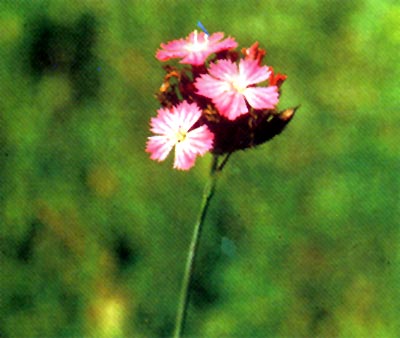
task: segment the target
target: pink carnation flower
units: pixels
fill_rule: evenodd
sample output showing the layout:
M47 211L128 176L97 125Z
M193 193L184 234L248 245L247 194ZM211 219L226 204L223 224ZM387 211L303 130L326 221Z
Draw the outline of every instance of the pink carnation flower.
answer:
M174 168L182 170L187 170L193 166L197 155L203 155L212 148L214 136L205 124L192 130L193 125L198 121L202 113L199 107L194 103L190 103L184 101L171 109L165 108L159 109L157 117L151 119L151 131L157 135L149 137L146 146L146 152L152 153L150 158L154 160L163 161L175 146L175 153Z
M224 36L224 34L220 32L215 33L209 36L203 32L198 33L196 29L195 31L190 33L186 39L182 39L171 41L166 44L161 44L161 50L157 50L156 58L161 61L166 61L173 58L182 58L180 63L198 66L204 64L208 56L214 53L225 50L236 48L237 44L234 39L229 37L224 40L220 41Z
M211 99L221 114L231 120L235 119L239 116L248 112L248 108L246 102L255 109L273 109L278 102L278 90L277 86L259 87L253 86L256 84L266 80L270 77L271 72L267 66L259 66L257 60L249 60L241 59L238 65L228 60L221 60L216 63L211 63L209 70L209 74L204 74L196 80L195 85L198 94L207 97Z

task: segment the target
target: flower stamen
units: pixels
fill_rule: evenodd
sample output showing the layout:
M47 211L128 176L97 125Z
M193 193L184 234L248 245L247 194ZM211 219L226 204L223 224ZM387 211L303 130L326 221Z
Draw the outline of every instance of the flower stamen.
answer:
M232 89L236 91L241 94L243 94L246 88L247 88L245 85L244 87L242 83L240 83L239 79L234 79L231 83L231 85Z
M200 42L200 41L197 30L195 30L194 33L193 40L192 42L187 44L186 49L191 52L198 52L206 50L208 47L208 37L206 34L204 41Z
M181 127L179 127L179 129L176 134L175 137L177 143L179 143L185 140L187 135L187 132Z

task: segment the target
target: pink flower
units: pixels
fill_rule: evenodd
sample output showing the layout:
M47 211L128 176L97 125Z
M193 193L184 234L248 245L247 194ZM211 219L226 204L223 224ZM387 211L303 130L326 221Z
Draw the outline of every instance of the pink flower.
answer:
M209 74L204 74L196 80L195 85L198 94L207 97L211 99L221 114L231 120L235 119L239 116L248 112L248 108L246 102L255 109L273 109L278 102L278 90L277 86L259 87L253 86L256 84L266 80L270 77L271 72L267 66L259 66L257 60L249 60L241 59L238 65L228 60L219 60L218 63L211 63L209 69Z
M212 148L214 136L205 124L193 129L191 129L201 116L202 112L196 104L183 101L178 105L170 109L166 108L159 109L157 117L151 119L151 131L157 135L149 137L146 146L146 152L152 153L150 158L154 160L163 161L175 146L175 153L174 168L182 170L187 170L193 166L197 155L203 155Z
M229 37L222 41L224 34L220 32L215 33L209 36L203 32L198 33L196 29L195 31L190 33L186 39L182 39L171 41L166 44L161 44L161 50L157 50L156 58L161 61L166 61L173 58L183 58L179 63L195 65L197 66L204 64L208 56L214 53L225 50L236 48L237 44L234 39Z

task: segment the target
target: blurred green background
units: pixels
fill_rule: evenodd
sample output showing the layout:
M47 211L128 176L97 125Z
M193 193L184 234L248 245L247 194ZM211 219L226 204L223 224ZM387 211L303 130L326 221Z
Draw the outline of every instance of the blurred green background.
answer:
M257 41L268 50L267 63L286 75L280 109L302 104L299 112L282 135L256 149L235 153L225 168L205 224L187 324L187 334L196 337L400 337L400 238L399 83L400 7L397 1L385 0L348 1L254 1L150 1L52 0L46 1L0 0L0 337L166 337L171 335L188 246L211 159L208 154L189 172L172 171L172 157L160 164L150 160L144 149L149 130L149 120L159 107L154 95L162 82L163 70L154 55L160 43L186 36L200 20L210 32L221 31L235 37L242 48Z

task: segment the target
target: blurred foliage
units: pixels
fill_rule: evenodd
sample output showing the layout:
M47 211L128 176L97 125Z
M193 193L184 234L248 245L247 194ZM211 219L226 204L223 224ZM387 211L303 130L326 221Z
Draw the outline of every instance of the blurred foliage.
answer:
M398 337L400 333L400 272L399 235L400 213L399 65L398 61L400 5L394 0L332 1L156 1L0 0L0 337L65 337L69 336L116 337L163 337L171 335L187 250L207 174L210 157L202 158L191 172L172 171L172 160L159 164L150 160L144 151L149 119L159 107L154 97L164 73L154 54L160 43L188 35L200 19L210 32L218 30L235 37L242 47L257 41L268 50L267 62L288 76L279 108L302 105L288 129L271 143L232 156L223 174L205 226L195 278L186 334L201 337Z

